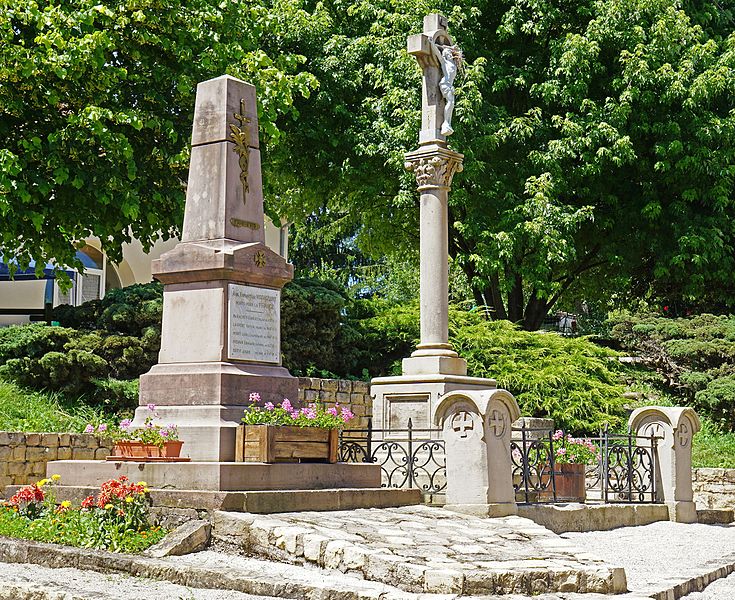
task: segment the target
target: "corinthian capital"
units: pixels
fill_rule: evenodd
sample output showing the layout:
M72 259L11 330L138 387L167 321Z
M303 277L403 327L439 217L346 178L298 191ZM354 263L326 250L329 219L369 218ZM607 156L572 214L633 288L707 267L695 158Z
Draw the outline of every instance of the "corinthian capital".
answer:
M450 188L453 177L455 173L462 171L463 167L462 161L463 155L448 149L434 145L406 154L405 168L415 174L419 191L430 188Z

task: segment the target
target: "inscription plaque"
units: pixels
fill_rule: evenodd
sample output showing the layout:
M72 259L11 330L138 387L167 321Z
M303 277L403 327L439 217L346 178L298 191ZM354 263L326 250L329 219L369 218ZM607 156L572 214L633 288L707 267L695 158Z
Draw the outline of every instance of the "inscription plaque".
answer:
M228 357L232 359L276 364L280 364L280 291L276 290L231 283L228 290L228 333Z

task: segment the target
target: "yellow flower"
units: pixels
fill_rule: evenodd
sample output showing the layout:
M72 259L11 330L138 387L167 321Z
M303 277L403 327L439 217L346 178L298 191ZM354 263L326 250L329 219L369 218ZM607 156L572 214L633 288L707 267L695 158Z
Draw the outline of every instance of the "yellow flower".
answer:
M47 479L41 479L37 484L38 487L42 487L49 483L49 480Z
M134 498L131 496L127 496L125 500L127 503L131 503L134 502Z
M113 507L113 505L109 503L107 504L106 504L104 508L107 510L112 509Z
M71 506L71 502L67 500L61 502L61 507L66 508L72 507Z
M51 480L55 482L59 481L61 478L62 477L58 474L54 474L51 476Z
M149 493L150 491L150 489L146 487L147 488L144 488L143 492L145 493Z
M136 484L143 487L145 488L149 485L144 481L140 481Z

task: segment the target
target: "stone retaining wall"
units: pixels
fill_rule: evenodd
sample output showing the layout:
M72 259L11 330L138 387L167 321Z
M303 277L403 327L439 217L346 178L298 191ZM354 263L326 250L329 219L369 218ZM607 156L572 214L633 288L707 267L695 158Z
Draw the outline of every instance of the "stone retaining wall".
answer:
M347 406L355 414L355 418L346 426L351 429L360 429L367 428L368 420L372 415L372 398L370 394L370 387L367 382L346 380L309 378L299 378L299 401L303 403L314 402L321 402L331 405L338 403L342 406Z
M46 477L46 463L50 461L74 459L82 460L103 459L111 453L111 446L96 436L88 434L0 432L0 495L4 494L7 485L23 485Z
M693 468L692 483L694 494L694 499L698 509L735 509L735 469L711 468Z
M73 459L80 460L103 459L111 453L111 446L96 436L87 434L31 433L15 432L0 432L0 497L8 485L25 485L46 476L46 465L47 461ZM320 401L330 405L336 403L350 408L355 415L355 419L347 426L352 429L367 428L368 420L372 413L372 401L368 382L311 378L299 378L299 401L304 402Z

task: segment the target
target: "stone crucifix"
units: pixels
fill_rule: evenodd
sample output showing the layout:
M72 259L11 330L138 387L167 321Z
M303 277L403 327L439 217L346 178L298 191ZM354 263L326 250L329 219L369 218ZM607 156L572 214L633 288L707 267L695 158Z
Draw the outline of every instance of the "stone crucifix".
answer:
M451 120L454 103L454 79L461 62L461 53L446 31L447 21L443 15L431 14L424 18L423 33L409 36L407 46L408 53L415 56L423 71L422 94L422 128L419 135L419 148L407 154L405 166L415 174L420 197L420 286L421 340L415 352L402 362L404 375L431 374L466 375L466 362L453 351L448 341L448 197L453 175L462 170L463 155L448 148L446 138L453 133Z

